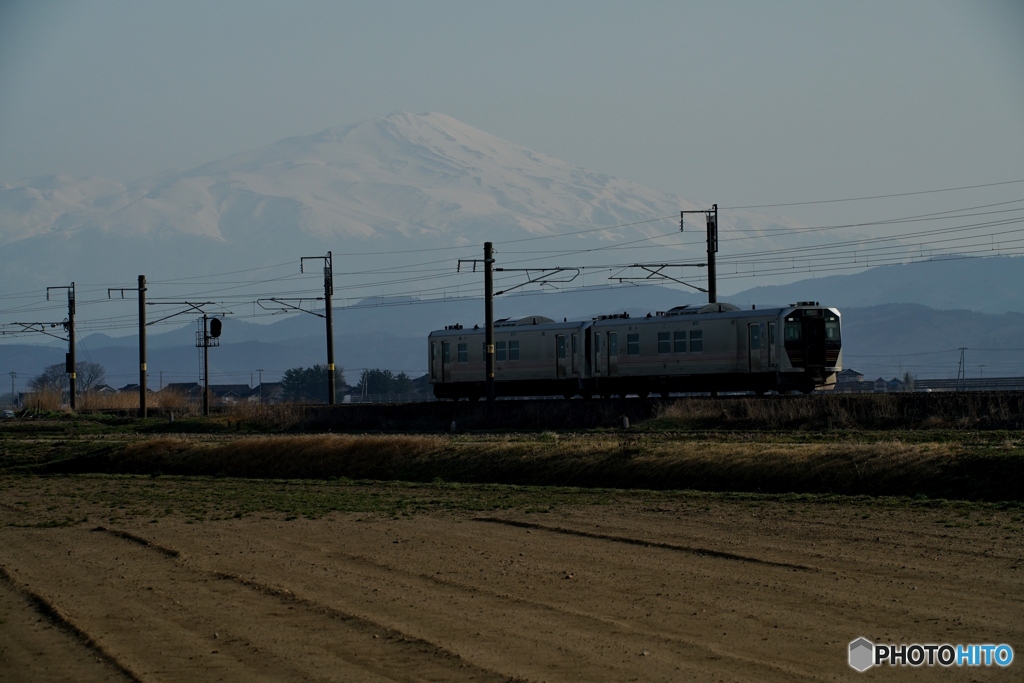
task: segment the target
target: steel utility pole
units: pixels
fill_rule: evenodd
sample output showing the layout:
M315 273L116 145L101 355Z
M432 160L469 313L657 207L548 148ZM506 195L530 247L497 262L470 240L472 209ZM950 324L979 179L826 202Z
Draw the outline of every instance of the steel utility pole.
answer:
M957 387L958 391L966 391L966 373L965 352L968 347L957 347L960 352L960 357L958 366Z
M303 272L303 264L305 260L322 259L324 263L325 314L326 324L328 372L328 405L335 405L336 401L334 350L332 315L333 275L332 252L328 251L326 256L300 257L300 272Z
M680 211L680 231L683 231L684 218L685 214L703 213L706 217L707 251L708 282L707 290L700 290L708 292L708 303L717 303L717 285L715 255L718 250L718 210L716 202L710 210L692 210ZM704 264L689 264L698 266Z
M717 289L715 255L718 250L718 213L717 203L713 205L712 211L707 213L707 242L708 276L708 293L709 303L717 303Z
M214 302L198 302L164 300L144 301L144 276L139 275L140 287L139 291L140 301L140 355L145 344L144 328L149 325L156 324L177 316L194 311L202 313L203 329L197 332L196 339L196 348L203 347L204 369L207 365L207 355L206 347L211 346L219 346L219 340L222 324L220 319L212 318L211 329L208 333L206 323L209 315L201 308L205 306L214 305ZM188 307L184 310L167 315L150 322L145 322L143 305L169 305L167 304L183 305ZM204 415L208 415L208 398L204 389ZM145 378L145 363L143 359L141 370L142 377ZM108 297L111 291L121 291L123 297L124 289L117 290L109 289ZM230 315L232 312L225 312L220 315ZM162 374L161 370L161 390L163 389ZM204 381L204 385L208 385L208 381ZM145 390L144 384L140 389Z
M139 329L139 361L140 365L139 394L140 407L139 418L147 418L147 386L148 382L146 336L146 322L145 297L147 289L145 275L138 275Z
M203 320L203 362L204 376L203 399L203 416L209 417L209 383L208 360L209 339L208 332L208 316L204 313Z
M485 385L487 401L491 402L495 401L495 360L493 292L493 246L491 242L485 242L484 247L485 315Z
M139 332L139 365L140 369L139 392L139 417L143 418L147 417L147 386L148 382L146 337L146 313L145 308L146 304L145 295L147 290L146 285L146 279L144 275L138 275ZM113 291L119 291L123 300L125 291L132 291L127 288L108 288L108 299Z
M197 332L197 339L196 346L203 348L203 372L204 376L203 389L203 415L209 417L209 376L208 349L212 346L219 346L219 340L222 330L222 321L217 318L210 319L205 311L201 319L203 329Z
M75 283L73 282L68 286L59 286L47 287L46 299L49 300L50 290L57 289L66 289L68 296L68 319L63 325L68 333L69 349L66 358L66 371L69 375L69 404L72 411L76 410L76 358L74 324L75 308Z

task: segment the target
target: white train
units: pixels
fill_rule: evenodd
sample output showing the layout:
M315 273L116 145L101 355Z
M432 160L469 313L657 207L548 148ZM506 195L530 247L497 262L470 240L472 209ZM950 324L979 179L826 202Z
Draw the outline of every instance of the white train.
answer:
M762 394L771 390L812 392L815 388L833 384L842 364L840 312L814 302L802 302L783 308L743 310L725 303L681 307L635 319L623 313L579 321L555 321L541 315L495 321L495 391L497 396L574 396L593 397L666 395L670 392L749 391ZM454 325L429 333L429 379L437 398L476 400L485 395L485 329Z

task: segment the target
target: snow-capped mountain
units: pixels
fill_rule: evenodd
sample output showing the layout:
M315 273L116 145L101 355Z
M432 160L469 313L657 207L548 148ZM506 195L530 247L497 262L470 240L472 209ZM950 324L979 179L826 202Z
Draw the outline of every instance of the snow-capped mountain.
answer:
M42 178L35 178L15 184L0 183L0 247L24 239L53 232L75 228L94 217L106 215L124 206L128 200L126 187L120 183L100 178L79 178L63 175L56 175Z
M235 271L331 250L337 255L368 251L382 252L381 263L396 250L448 248L575 232L557 245L581 250L624 240L650 238L675 231L679 209L705 208L631 182L588 171L500 139L441 114L396 113L383 118L286 139L184 172L168 173L124 185L99 178L48 177L0 185L0 286L7 291L29 291L67 282L131 283L139 273L158 278ZM703 250L699 228L690 238L688 250L680 249L680 239L667 240L673 258L698 258ZM722 221L756 230L779 225L767 218L737 213ZM625 224L637 224L605 232L592 229Z

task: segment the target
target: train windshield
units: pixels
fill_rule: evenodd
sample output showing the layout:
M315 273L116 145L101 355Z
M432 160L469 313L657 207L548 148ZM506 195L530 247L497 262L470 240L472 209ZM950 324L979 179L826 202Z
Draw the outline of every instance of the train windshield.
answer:
M825 324L826 336L828 341L836 342L840 342L840 325L839 318L834 315L830 315L826 314L825 319Z

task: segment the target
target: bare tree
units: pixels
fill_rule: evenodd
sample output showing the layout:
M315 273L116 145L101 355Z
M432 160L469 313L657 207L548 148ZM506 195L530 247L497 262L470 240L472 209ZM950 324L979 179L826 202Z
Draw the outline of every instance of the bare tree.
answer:
M54 364L56 365L47 366L41 374L29 380L28 385L31 390L38 392L44 391L49 392L61 392L62 394L67 391L69 384L69 379L65 371L65 366L62 364Z
M29 387L34 391L51 391L65 394L69 388L69 378L64 364L56 364L46 367L42 373L29 381ZM89 362L78 362L76 366L76 390L84 393L93 390L105 381L105 370L101 364Z
M89 362L78 362L76 366L77 384L79 389L83 392L88 392L93 390L105 382L105 369L101 364Z

